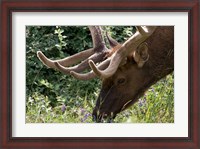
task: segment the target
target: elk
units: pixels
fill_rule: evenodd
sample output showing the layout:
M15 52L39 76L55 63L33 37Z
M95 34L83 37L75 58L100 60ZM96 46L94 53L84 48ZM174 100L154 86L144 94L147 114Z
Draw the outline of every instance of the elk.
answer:
M69 74L80 80L89 80L98 77L102 80L102 86L92 114L95 122L101 122L106 119L108 123L115 118L117 114L126 109L137 101L151 85L155 84L159 80L174 71L174 26L136 26L136 33L121 45L119 43L107 34L106 35L111 48L107 48L102 33L101 27L97 26L89 26L93 42L93 48L81 52L63 59L57 60L49 60L40 50L36 53L41 62L48 67L53 68L65 74ZM89 68L92 70L87 73L80 73ZM74 64L78 65L72 66Z

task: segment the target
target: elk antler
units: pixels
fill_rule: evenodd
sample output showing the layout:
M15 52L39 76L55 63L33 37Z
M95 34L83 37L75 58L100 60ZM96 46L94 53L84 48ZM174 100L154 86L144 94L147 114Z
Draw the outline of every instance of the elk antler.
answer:
M112 55L109 66L104 70L100 70L95 64L93 61L89 61L89 65L96 75L102 78L107 78L111 76L115 73L118 68L120 64L123 60L124 59L129 55L143 42L155 31L156 27L150 26L152 27L139 26L135 28L137 29L137 30L135 34L124 43L119 50L118 50Z
M111 47L113 48L117 46L118 45L120 44L114 39L110 36L109 37L108 32L106 32L106 36Z
M102 62L108 52L108 50L103 39L101 31L101 28L96 26L89 26L93 42L93 44L94 48L89 49L76 54L66 58L58 60L51 60L49 59L40 51L37 52L37 55L40 60L41 61L48 67L56 69L66 74L70 74L70 73L75 77L85 80L90 79L96 76L96 75L93 74L93 75L89 77L85 74L80 77L79 78L78 73L84 71L84 70L89 68L89 66L88 61L91 60L96 63L101 62ZM81 63L72 67L66 67L77 63L80 62L82 62ZM101 66L99 69L103 68L104 70L105 68L105 66Z
M87 72L89 73L83 74L77 73L73 71L72 70L70 74L76 78L82 80L88 80L93 78L97 76L96 75L93 71ZM110 60L110 58L107 59L101 63L97 66L99 68L97 69L103 70L108 67ZM89 60L89 62L91 61L93 60Z
M40 51L37 52L37 55L42 62L47 66L51 68L54 68L66 74L70 74L76 78L78 79L85 80L91 79L97 76L101 77L102 78L107 78L113 75L116 71L121 63L125 60L127 56L133 53L141 43L145 41L154 31L156 27L142 27L140 26L136 27L137 29L136 33L130 38L110 57L106 59L105 58L109 52L113 52L108 50L103 39L101 31L101 28L96 26L90 26L89 28L92 36L93 44L94 48L89 49L81 52L77 54L71 56L60 60L51 60L49 59ZM110 37L109 37L107 33L106 35L111 46L112 47L118 45L117 41L116 41ZM80 72L84 71L84 70L89 68L90 67L93 71L89 72L85 74L80 74ZM78 62L82 62L81 63L72 67L67 67L69 66L78 63ZM100 63L98 66L95 64Z

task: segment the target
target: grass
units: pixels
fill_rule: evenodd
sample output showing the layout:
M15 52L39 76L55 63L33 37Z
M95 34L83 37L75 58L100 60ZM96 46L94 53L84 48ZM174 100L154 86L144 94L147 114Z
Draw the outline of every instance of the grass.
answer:
M48 79L46 80L43 79L39 80L42 85L37 87L42 89L36 91L27 93L26 106L26 123L93 123L91 114L95 104L98 94L100 90L100 83L96 80L88 81L86 82L82 81L78 81L74 79L69 77L61 86L57 85L59 83L55 82L49 83ZM145 94L144 96L139 99L137 103L136 103L128 109L118 114L114 121L116 123L174 123L174 75L170 74L165 78L162 79L151 87ZM48 93L53 92L54 96L50 94L45 94L45 89L49 89Z

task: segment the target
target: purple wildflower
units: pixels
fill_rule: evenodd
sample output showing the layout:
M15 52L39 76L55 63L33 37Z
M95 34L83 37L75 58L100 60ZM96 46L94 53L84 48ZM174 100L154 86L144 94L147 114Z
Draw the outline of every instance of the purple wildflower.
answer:
M146 96L143 100L144 105L146 102Z
M86 110L82 108L80 109L81 115L85 115L83 114L87 111Z
M141 108L144 104L145 105L146 102L146 98L142 99L139 99L139 105Z
M153 87L151 90L154 94L155 92L154 88Z
M64 112L66 110L66 106L63 104L61 108L62 112Z
M93 116L89 113L86 113L82 119L81 117L81 122L85 122L88 118L88 117Z
M142 107L143 105L142 99L139 99L139 106Z

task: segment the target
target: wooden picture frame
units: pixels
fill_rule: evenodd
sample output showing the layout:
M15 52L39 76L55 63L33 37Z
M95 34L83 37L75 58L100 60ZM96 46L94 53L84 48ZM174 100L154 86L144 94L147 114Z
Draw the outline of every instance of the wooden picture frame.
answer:
M108 0L106 1L94 0L96 1L88 0L84 0L84 2L80 0L68 1L60 0L56 1L52 0L51 1L43 0L3 0L1 3L1 38L0 78L1 87L0 94L0 148L4 149L15 148L83 148L124 148L122 149L130 148L147 148L151 149L160 148L200 149L200 115L199 84L199 45L200 37L199 39L200 12L199 8L200 4L198 0L176 0L172 1L162 0L151 1L141 0L143 1L117 0L116 2ZM188 39L188 48L190 52L189 57L189 70L188 74L189 86L189 95L188 99L189 103L188 107L189 111L188 124L188 137L158 137L154 138L136 137L89 137L85 138L79 137L58 137L60 138L52 137L12 137L12 62L12 12L82 12L87 12L187 12L189 17L188 24L189 28Z

